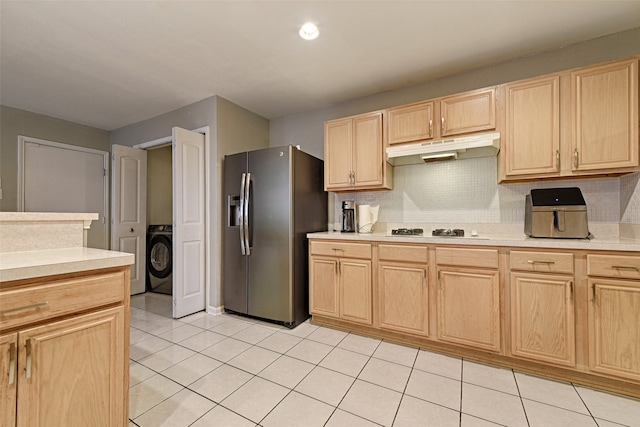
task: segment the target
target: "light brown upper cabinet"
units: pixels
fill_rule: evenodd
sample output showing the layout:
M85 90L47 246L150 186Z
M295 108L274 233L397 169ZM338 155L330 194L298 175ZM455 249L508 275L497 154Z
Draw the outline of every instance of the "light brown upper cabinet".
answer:
M392 171L387 169L392 167L387 164L383 145L382 128L382 112L369 113L325 122L324 140L325 178L325 191L338 191L392 189Z
M440 136L443 137L476 132L495 129L496 125L495 118L495 88L490 88L465 93L440 99Z
M507 159L506 164L506 176L533 175L557 175L560 171L560 100L559 96L560 84L559 74L546 77L530 79L524 81L507 84L505 92L506 102L506 127L503 142L503 152Z
M430 139L434 137L434 101L427 101L389 109L387 112L388 120L388 144L391 145Z
M504 92L505 130L502 136L500 158L500 181L509 181L602 175L617 175L637 171L640 165L638 142L638 59L634 58L586 67L506 84Z
M397 107L387 110L387 138L390 145L433 139L482 131L492 130L496 128L495 88L492 87L422 102Z
M638 59L634 59L581 69L571 72L572 126L575 134L573 140L573 171L609 170L620 168L631 168L639 166L638 144Z

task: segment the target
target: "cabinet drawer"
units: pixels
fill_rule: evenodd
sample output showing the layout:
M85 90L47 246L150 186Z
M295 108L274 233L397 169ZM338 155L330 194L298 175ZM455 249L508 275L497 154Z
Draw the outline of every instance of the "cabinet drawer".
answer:
M587 254L587 274L590 276L601 276L617 278L621 278L640 279L640 256L606 255Z
M310 251L311 255L318 255L357 258L371 259L371 244L367 243L354 243L346 242L324 241L310 241Z
M510 251L510 266L511 270L533 271L540 272L547 272L573 274L574 270L573 257L572 253L531 252L526 251Z
M380 244L378 250L378 255L380 260L399 261L404 262L427 263L428 261L428 250L427 246L390 245L384 244Z
M0 329L6 329L24 325L63 315L70 314L105 305L124 301L126 288L125 283L125 271L94 275L83 277L77 277L72 279L35 283L33 285L0 291Z
M498 268L498 251L494 249L468 249L458 248L438 247L436 250L436 263L440 265L455 265L467 267L475 267Z

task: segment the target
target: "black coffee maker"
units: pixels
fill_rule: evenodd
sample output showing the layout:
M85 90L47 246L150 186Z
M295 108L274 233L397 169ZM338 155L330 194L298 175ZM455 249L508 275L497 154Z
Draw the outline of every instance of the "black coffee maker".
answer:
M342 232L356 232L355 211L355 201L342 201Z

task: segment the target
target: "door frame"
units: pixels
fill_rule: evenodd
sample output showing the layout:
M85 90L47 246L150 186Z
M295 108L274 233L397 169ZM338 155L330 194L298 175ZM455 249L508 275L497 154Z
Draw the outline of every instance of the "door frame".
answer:
M210 126L199 127L190 131L203 134L205 138L205 181L204 185L205 191L205 281L205 308L207 312L215 312L217 315L219 310L213 310L210 303L212 268L212 262L213 258L211 249L212 249L210 234L211 230L211 222L210 218L212 213L210 208L211 192L217 189L211 188L210 147ZM171 136L164 137L134 145L133 148L145 150L173 143L173 137Z

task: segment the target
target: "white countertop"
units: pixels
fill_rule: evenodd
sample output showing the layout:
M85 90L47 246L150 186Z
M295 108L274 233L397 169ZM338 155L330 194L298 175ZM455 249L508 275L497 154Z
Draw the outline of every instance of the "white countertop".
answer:
M0 253L0 282L33 278L59 274L63 274L98 269L131 265L135 260L134 254L82 247L43 250Z
M531 238L524 235L483 235L479 237L457 237L407 236L394 236L384 233L372 233L368 234L356 233L328 232L307 233L307 238L320 239L383 242L419 243L426 244L512 247L562 249L593 250L618 251L640 251L640 240L636 240L620 238L610 238L604 239L594 238L589 240L585 239L561 239Z
M0 223L5 222L14 222L18 221L25 222L31 222L38 221L36 222L57 221L75 221L79 220L84 221L88 221L97 220L100 216L96 213L74 213L42 212L0 212Z

